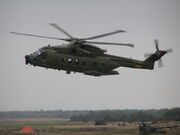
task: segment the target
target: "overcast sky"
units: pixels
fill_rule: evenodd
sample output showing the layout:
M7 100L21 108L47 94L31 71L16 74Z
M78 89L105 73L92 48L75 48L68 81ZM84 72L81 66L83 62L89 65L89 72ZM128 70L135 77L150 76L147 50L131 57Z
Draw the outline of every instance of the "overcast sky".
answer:
M82 109L143 109L180 107L180 28L180 0L37 0L0 0L0 110L38 110L43 109L48 110L61 109L65 110ZM146 70L125 68L121 67L117 69L120 75L113 76L95 77L84 75L79 73L67 75L64 71L60 71L25 65L24 56L33 52L40 48L49 44L54 45L59 45L63 43L62 41L57 41L49 39L45 39L15 35L8 33L11 31L21 32L49 36L60 37L65 38L66 36L56 29L49 25L49 23L56 23L75 37L86 37L113 31L118 29L122 29L129 32L98 39L95 41L102 41L131 43L135 44L135 48L112 46L98 46L109 51L106 53L142 60L144 60L144 53L155 51L154 39L158 38L160 49L164 49L173 48L173 53L163 57L164 67L159 69L156 62L154 70Z

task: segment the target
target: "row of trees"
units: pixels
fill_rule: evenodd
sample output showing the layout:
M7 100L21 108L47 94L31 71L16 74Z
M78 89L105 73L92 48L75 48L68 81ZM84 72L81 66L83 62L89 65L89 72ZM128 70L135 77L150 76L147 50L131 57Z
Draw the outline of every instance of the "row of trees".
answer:
M44 118L70 118L74 115L85 114L89 111L85 111L81 110L83 111L76 110L72 111L68 110L65 111L61 110L48 111L42 110L38 110L40 111L0 111L0 118L41 118L39 117Z
M128 109L122 110L101 110L97 111L87 110L78 110L70 111L71 110L62 111L64 110L47 111L42 110L38 111L0 111L0 118L37 118L41 117L48 118L68 118L72 120L70 121L94 121L101 120L109 122L112 121L121 121L136 122L155 121L172 121L170 120L176 121L180 121L180 108L175 108L171 109L163 109L153 110L155 109L147 110Z
M83 114L75 115L71 117L71 121L92 121L103 120L107 122L115 121L119 121L136 122L154 121L180 121L180 108L176 108L172 109L168 109L152 110L116 110L112 110L94 111L90 111L89 113L85 114Z

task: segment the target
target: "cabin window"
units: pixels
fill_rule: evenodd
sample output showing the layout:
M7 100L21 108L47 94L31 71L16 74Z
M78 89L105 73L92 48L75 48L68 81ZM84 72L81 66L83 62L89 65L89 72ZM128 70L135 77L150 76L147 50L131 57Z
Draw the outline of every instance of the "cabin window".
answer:
M95 62L93 62L93 67L96 67L97 65L97 63Z
M77 58L75 61L75 64L79 64L79 60Z
M82 65L86 65L86 61L82 61Z
M65 62L65 58L61 58L61 62Z
M72 61L72 60L73 59L69 58L67 59L70 64Z

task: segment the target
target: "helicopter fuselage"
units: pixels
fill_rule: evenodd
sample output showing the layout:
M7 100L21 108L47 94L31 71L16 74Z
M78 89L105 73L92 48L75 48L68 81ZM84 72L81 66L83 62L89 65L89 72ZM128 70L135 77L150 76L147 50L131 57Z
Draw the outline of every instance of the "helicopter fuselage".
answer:
M55 47L48 46L40 49L34 53L29 55L25 55L26 63L26 64L30 64L36 66L60 70L64 70L68 73L73 72L78 72L83 73L89 75L97 76L108 75L112 75L119 74L118 72L114 70L115 68L122 67L136 68L153 69L152 65L147 66L147 64L142 61L112 55L106 54L102 51L104 50L99 50L100 53L95 54L97 55L90 53L93 52L83 48L79 48L75 50L71 49L73 48L59 46L61 47L53 46ZM94 54L98 51L93 51Z

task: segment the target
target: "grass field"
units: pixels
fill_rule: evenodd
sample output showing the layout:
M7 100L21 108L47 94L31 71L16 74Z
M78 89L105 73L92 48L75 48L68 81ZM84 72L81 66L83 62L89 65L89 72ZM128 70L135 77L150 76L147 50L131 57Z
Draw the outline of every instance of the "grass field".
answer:
M107 123L107 125L101 126L95 126L93 122L72 122L67 119L50 119L40 118L26 119L22 118L24 119L1 119L0 122L0 135L19 135L19 131L26 125L30 126L36 133L36 135L137 135L139 134L138 129L138 123L131 123L115 122ZM163 129L168 133L165 135L180 135L180 128L177 128L173 129ZM168 123L158 123L154 125L156 126L168 126L177 124L177 122L170 122ZM156 134L151 134L154 135Z

